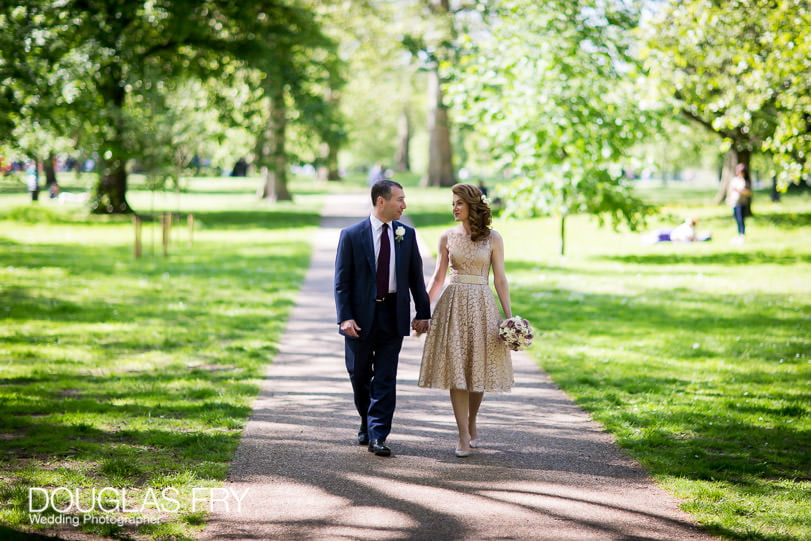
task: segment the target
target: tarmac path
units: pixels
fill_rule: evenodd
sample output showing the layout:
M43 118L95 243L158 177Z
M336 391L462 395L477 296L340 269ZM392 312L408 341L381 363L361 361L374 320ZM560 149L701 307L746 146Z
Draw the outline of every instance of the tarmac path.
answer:
M366 193L329 196L316 237L312 261L274 362L270 366L224 487L235 495L216 505L200 538L207 540L275 540L352 539L483 540L487 539L554 540L710 540L678 506L678 501L654 484L639 465L621 452L607 433L552 383L524 352L513 353L516 385L510 393L485 395L478 426L482 445L470 458L455 458L456 428L447 392L416 387L423 338L405 338L398 374L398 397L392 433L387 440L393 451L393 457L378 457L356 444L358 420L343 359L343 338L337 332L333 295L333 268L339 230L369 214ZM427 275L434 265L423 246Z

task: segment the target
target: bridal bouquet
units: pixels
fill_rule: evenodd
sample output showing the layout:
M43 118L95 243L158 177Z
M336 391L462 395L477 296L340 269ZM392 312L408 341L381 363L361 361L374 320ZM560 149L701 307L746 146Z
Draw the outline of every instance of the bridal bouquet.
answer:
M515 316L505 320L499 325L499 339L505 343L507 347L514 351L518 351L531 346L535 331L529 322L519 316Z

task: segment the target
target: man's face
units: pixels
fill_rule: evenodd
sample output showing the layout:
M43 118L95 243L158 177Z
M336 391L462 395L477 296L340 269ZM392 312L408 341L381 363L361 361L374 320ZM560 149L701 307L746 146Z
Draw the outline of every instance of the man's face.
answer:
M391 197L387 200L381 197L378 197L377 205L378 209L378 218L385 222L389 222L393 220L399 220L406 208L404 191L400 187L392 186L391 191Z

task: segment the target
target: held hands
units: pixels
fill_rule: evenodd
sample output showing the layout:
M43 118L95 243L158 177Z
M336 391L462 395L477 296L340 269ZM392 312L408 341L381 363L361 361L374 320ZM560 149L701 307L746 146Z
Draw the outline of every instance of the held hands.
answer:
M353 319L340 322L340 330L346 335L358 339L361 329ZM430 325L430 320L418 320L414 319L411 326L414 331L420 334L427 332Z
M429 328L430 324L430 320L420 320L414 319L411 325L412 329L419 334L427 332Z

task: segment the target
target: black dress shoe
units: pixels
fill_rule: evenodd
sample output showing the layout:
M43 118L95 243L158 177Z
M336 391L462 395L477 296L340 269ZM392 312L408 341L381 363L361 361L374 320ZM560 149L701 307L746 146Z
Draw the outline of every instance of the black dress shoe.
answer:
M391 456L391 449L385 445L385 440L371 440L368 446L368 451L373 452L378 456Z
M369 444L369 440L368 433L365 431L359 431L358 433L357 440L359 445L367 445Z

